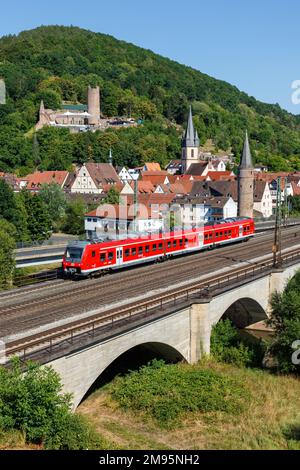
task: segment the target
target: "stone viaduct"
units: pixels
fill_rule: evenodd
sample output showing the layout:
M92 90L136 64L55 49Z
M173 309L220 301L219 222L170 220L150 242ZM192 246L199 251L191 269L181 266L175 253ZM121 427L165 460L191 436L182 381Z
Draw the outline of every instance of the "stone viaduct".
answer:
M281 270L275 270L271 273L259 278L236 287L228 288L224 293L208 298L192 300L186 307L174 307L168 314L148 321L136 326L129 326L127 330L113 334L108 337L73 351L48 363L60 374L66 392L72 393L74 398L73 403L76 408L95 381L113 362L123 354L138 346L142 346L170 360L183 360L189 363L196 363L203 354L209 354L211 328L224 316L228 316L238 327L242 328L268 318L270 308L270 296L275 291L282 291L287 282L300 267L300 262Z

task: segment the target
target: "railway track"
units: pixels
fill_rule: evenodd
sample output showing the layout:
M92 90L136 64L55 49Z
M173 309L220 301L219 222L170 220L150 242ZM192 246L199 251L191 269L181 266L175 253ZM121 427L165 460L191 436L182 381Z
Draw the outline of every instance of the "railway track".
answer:
M21 332L27 332L57 322L71 321L77 316L83 316L90 311L106 307L113 303L126 301L130 298L141 296L147 297L155 290L167 289L184 282L191 282L193 278L209 273L214 270L231 266L238 263L243 263L260 255L265 255L271 252L272 238L271 234L261 235L247 243L231 245L215 250L175 258L162 264L154 264L128 269L105 276L101 278L79 282L67 281L67 284L59 284L54 287L46 286L42 289L33 289L19 296L19 291L12 297L0 297L0 329L2 337L11 336ZM291 246L295 243L295 231L300 241L300 229L291 228L283 231L283 248Z
M241 268L234 269L228 273L216 276L212 276L204 281L200 281L192 282L188 287L171 289L170 293L165 293L158 296L154 295L146 301L134 302L122 308L112 308L106 311L92 315L89 318L73 321L61 327L54 327L42 333L34 335L15 341L8 342L6 351L7 357L17 354L22 354L23 358L26 359L26 353L32 354L38 350L47 350L47 357L52 355L53 348L59 347L64 343L72 344L77 340L87 333L94 338L98 331L108 326L112 327L124 319L128 321L136 320L139 317L146 318L147 314L153 314L153 309L160 310L162 313L170 304L174 305L180 301L188 302L196 293L198 297L202 295L207 296L207 287L211 292L215 290L219 291L228 289L234 283L241 283L255 279L272 271L273 265L272 256L260 263L254 263L250 266ZM285 263L292 263L295 259L300 260L300 247L283 254L282 258Z

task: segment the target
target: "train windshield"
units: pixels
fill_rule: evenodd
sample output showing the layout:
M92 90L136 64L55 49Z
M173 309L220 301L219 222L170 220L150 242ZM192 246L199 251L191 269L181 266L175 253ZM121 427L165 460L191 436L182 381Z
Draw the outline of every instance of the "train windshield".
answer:
M68 246L66 250L66 259L70 261L81 261L83 250L83 248L72 246Z

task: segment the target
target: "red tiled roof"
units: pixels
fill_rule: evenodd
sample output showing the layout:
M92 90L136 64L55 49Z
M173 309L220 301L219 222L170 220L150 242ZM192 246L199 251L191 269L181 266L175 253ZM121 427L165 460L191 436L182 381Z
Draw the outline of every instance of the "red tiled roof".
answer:
M138 192L141 193L152 193L155 191L155 187L152 183L151 181L147 181L139 180L138 183ZM134 190L134 182L131 182L130 185Z
M225 180L230 180L235 179L233 172L229 171L209 171L207 174L207 175L212 181Z
M42 184L48 184L55 183L62 187L67 178L69 173L66 171L45 171L41 172L37 172L30 174L22 179L28 182L26 188L30 190L35 189L39 189Z
M144 166L146 167L146 171L154 172L159 171L161 171L161 168L159 163L155 162L146 162Z
M86 166L87 170L97 187L102 186L106 184L110 184L120 183L120 179L113 166L108 163L88 163L84 166Z
M154 185L160 184L164 184L164 183L167 177L169 181L169 175L154 174L144 174L149 172L142 172L141 177L141 181L148 181L152 183Z

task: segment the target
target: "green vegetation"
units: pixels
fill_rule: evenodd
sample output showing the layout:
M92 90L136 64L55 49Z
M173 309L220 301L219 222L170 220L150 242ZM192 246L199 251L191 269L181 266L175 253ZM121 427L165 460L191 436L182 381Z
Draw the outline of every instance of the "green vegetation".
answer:
M62 388L59 376L51 367L42 367L36 364L28 363L26 373L23 374L19 360L15 358L10 369L0 368L0 434L9 433L20 431L25 437L25 442L42 445L47 449L79 449L96 448L101 449L109 444L101 439L83 417L71 413L71 395L61 393Z
M242 412L243 404L250 397L246 389L240 381L231 379L212 371L204 370L196 366L187 366L180 364L168 365L161 361L155 360L138 371L132 371L129 375L117 379L112 389L112 397L126 410L141 411L154 418L160 426L171 427L176 425L184 413L197 411L208 412L220 411L233 414Z
M15 239L16 231L15 227L4 219L0 219L0 289L6 288L11 286L13 278L15 266L14 249L15 251Z
M41 185L41 189L39 192L40 199L42 200L47 209L47 212L52 223L52 230L57 231L60 227L64 218L67 205L67 202L65 194L61 187L55 183Z
M102 204L119 204L120 202L120 194L116 188L112 186L107 193L105 197L102 202L104 203Z
M300 118L282 110L278 104L272 105L261 103L227 83L211 77L146 50L102 34L94 33L74 27L48 26L21 33L17 36L8 36L0 38L0 75L5 79L8 93L7 104L0 107L0 171L15 171L24 174L35 169L69 169L72 162L82 162L88 160L107 161L109 148L113 148L115 164L137 165L144 161L155 160L163 164L180 155L180 137L187 115L188 105L192 102L196 125L203 146L208 139L213 139L215 149L231 149L239 156L242 146L245 128L248 128L256 161L267 164L272 170L298 168L300 159ZM34 136L33 127L37 120L40 100L44 100L46 107L58 109L62 101L86 103L86 92L88 84L101 86L101 109L105 116L130 115L144 120L143 125L118 131L111 129L106 132L71 134L65 129L44 128Z
M300 355L296 353L296 349L300 350L300 343L294 350L293 343L300 340L300 271L298 271L294 277L289 281L283 293L274 293L271 301L272 307L272 315L268 323L275 329L275 337L269 351L274 355L278 363L279 370L284 373L295 372L299 374L300 370L300 365L294 364L292 360L292 356L295 352L298 360Z
M46 239L50 236L51 225L50 216L48 212L47 207L40 195L32 194L29 191L23 190L19 193L14 193L10 186L2 179L0 179L0 220L5 219L15 227L15 231L14 236L15 240L19 242L42 241Z
M290 209L290 216L293 216L298 217L300 214L300 197L298 196L288 196L288 202Z
M262 370L248 368L217 362L212 357L193 366L186 364L145 368L123 379L118 379L95 392L80 405L78 412L88 418L100 435L113 442L121 449L239 449L243 450L282 449L300 449L299 431L300 423L300 381L292 376L278 376ZM176 419L166 422L164 409L168 415L175 409ZM237 397L238 409L234 409L236 390L240 390ZM199 403L200 396L208 400L208 405ZM233 403L227 409L227 401L231 393ZM213 384L219 392L225 390L225 396L218 396ZM186 397L187 407L182 404L182 397ZM141 406L137 412L136 405ZM172 385L168 385L169 377ZM122 405L124 399L126 407ZM134 389L138 395L133 394ZM165 369L170 368L170 373Z
M211 337L211 354L218 360L227 363L234 364L241 367L244 366L261 366L266 347L265 343L252 343L248 342L240 336L238 330L228 318L224 320L221 320L213 327Z
M79 197L74 200L70 201L66 210L66 214L63 226L63 232L68 233L75 235L82 235L84 232L84 216L88 210L87 206L82 198Z

